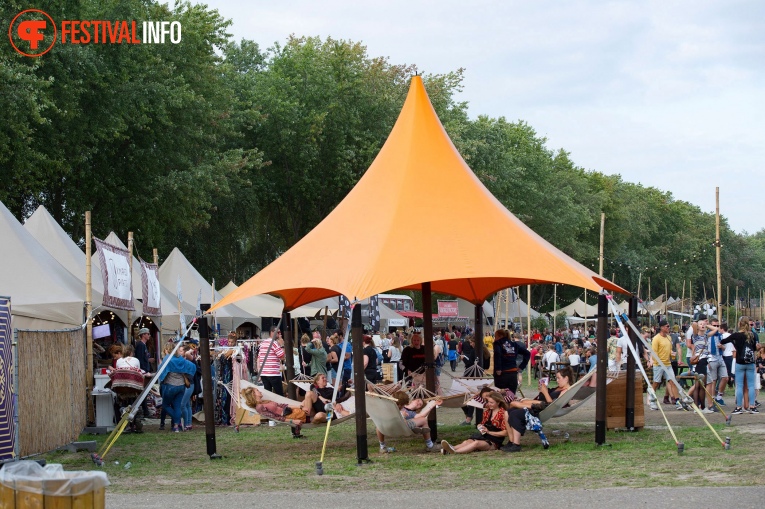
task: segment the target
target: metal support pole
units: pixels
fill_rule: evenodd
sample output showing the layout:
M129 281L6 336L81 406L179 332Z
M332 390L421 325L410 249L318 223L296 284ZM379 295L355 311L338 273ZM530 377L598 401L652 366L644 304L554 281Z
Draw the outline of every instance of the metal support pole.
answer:
M290 382L295 376L293 349L294 347L294 341L292 331L292 320L289 312L283 313L282 322L285 328L283 337L284 337L285 362L286 366L287 392L289 398L295 400L297 399L296 386Z
M635 382L636 362L633 356L627 352L628 356L626 374L626 406L625 425L630 431L634 431L635 405ZM632 323L636 323L637 315L637 307L638 303L636 297L632 296L628 302L628 317ZM637 348L637 343L638 339L632 328L628 328L629 339L634 347Z
M357 464L362 464L362 462L369 461L368 452L366 414L366 401L365 397L366 385L364 374L363 355L363 327L361 313L361 305L357 303L353 308L352 313L351 323L353 362L353 367L354 371L353 376L355 392L356 414ZM342 366L342 358L339 365Z
M608 364L607 351L608 332L607 327L607 300L605 294L601 293L598 296L597 352L596 395L596 421L595 440L597 445L604 445L606 442L606 406L607 402L606 395L606 388Z

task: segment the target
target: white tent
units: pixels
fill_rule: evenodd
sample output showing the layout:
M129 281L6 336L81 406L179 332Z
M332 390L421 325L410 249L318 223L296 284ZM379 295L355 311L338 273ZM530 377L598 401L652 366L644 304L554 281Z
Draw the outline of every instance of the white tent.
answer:
M460 298L456 298L458 302L459 316L468 317L468 322L474 325L475 319L475 305L470 302ZM483 309L484 325L487 325L487 318L494 318L494 309L492 304L487 301L484 301L482 308Z
M592 317L596 317L598 312L597 305L586 305L584 301L578 298L573 302L565 307L557 309L556 313L565 312L567 316Z
M24 227L40 244L54 258L68 271L79 279L82 283L86 283L85 253L81 250L50 214L44 206L40 205L36 211L25 221ZM94 272L92 279L92 305L94 310L103 304L103 283L99 272ZM123 322L127 323L127 312L120 310L112 310Z
M159 268L159 280L161 285L167 288L176 288L178 279L180 276L183 301L196 310L197 300L201 291L201 304L212 304L213 299L216 303L224 297L218 291L213 289L210 284L191 264L178 248L174 248L163 264ZM232 331L244 323L249 322L261 327L261 317L248 312L234 305L229 305L215 312L216 321L224 329Z
M22 329L57 329L81 326L84 321L84 309L85 291L84 284L68 271L46 251L0 201L0 267L0 295L11 297L12 327Z
M178 302L173 291L161 284L160 306L163 314L162 321L162 335L171 335L180 329L179 308ZM133 256L132 265L132 281L134 300L142 297L142 287L140 263L137 258ZM108 236L103 240L107 243L121 248L127 250L127 248L124 244L114 232L110 232ZM195 315L195 308L184 303L180 307L180 311L185 317L187 325L191 320ZM100 262L97 251L91 256L94 277L101 277ZM142 315L142 307L138 304L133 314L134 320Z
M523 300L519 298L507 305L507 313L512 321L516 322L521 321L525 321L529 315L529 307ZM496 317L497 323L502 324L506 322L506 310L505 303L502 302L497 304ZM532 308L530 311L531 320L539 317L541 314Z

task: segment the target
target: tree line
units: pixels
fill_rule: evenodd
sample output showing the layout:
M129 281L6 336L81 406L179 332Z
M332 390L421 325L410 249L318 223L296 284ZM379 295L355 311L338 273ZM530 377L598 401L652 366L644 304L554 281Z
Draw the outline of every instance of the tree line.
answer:
M154 246L164 257L177 245L203 275L224 285L230 279L240 284L304 236L340 202L369 167L395 122L417 65L392 63L387 58L369 55L364 44L342 39L293 36L266 49L251 40L235 41L227 31L232 22L206 6L183 2L170 6L150 0L69 0L38 2L55 19L121 19L180 21L183 27L182 44L128 45L59 45L41 58L22 57L6 44L0 51L0 108L6 120L0 126L0 199L22 221L41 203L80 244L84 235L83 212L92 209L95 236L135 231L138 254L147 260ZM567 254L597 271L600 215L606 213L604 275L633 292L641 285L641 297L664 294L665 282L674 296L686 281L686 295L711 298L715 284L715 217L665 191L624 181L620 176L582 169L564 149L553 149L527 122L485 115L470 118L467 103L459 100L465 71L459 68L447 74L425 74L425 87L449 135L470 167L493 194L522 221ZM765 285L765 229L753 234L733 232L722 217L723 285L756 296ZM0 4L0 18L9 21L27 5L13 0ZM532 306L550 302L551 286L534 287ZM559 289L560 300L573 299L582 289ZM469 232L462 232L452 242L472 242ZM459 209L459 196L444 198Z

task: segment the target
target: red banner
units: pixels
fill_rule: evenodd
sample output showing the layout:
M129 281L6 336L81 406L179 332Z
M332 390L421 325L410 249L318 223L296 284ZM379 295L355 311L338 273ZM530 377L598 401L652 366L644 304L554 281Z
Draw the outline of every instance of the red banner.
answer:
M459 312L458 301L443 301L439 300L437 304L438 304L438 315L441 317L459 317Z

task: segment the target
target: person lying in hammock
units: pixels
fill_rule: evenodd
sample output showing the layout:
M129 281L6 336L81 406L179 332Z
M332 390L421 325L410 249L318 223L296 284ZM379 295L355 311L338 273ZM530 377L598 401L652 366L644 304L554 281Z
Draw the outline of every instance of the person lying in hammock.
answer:
M441 454L464 454L476 451L498 450L503 444L505 437L509 437L510 428L508 419L507 404L504 397L497 392L493 391L482 395L486 400L483 419L476 432L471 435L468 439L455 446L450 445L446 440L441 441Z
M526 409L530 410L531 413L536 415L561 395L570 389L573 376L573 372L570 367L565 367L557 371L556 376L558 387L552 390L548 389L547 385L540 382L539 387L539 393L537 397L533 399L526 399L513 401L509 404L508 417L510 428L510 442L501 449L506 452L520 452L520 437L525 433L526 427Z
M423 428L423 435L425 442L427 452L432 452L436 450L429 431L427 420L429 414L433 409L442 404L442 400L432 400L425 404L424 399L418 398L410 401L409 396L406 392L398 391L391 396L396 399L397 406L407 425L410 429ZM390 452L394 452L395 448L387 447L385 443L385 437L379 430L375 430L380 444L380 451L384 453Z
M332 401L334 388L328 385L327 376L322 373L315 375L311 390L305 394L303 409L309 416L312 423L325 423L327 419L326 405ZM343 388L339 391L334 407L333 418L350 415L351 412L346 409L340 403L350 398L351 394Z
M308 416L301 405L292 405L284 403L277 403L273 401L263 399L262 393L256 387L247 387L239 392L245 399L247 405L254 409L261 416L273 420L290 423L292 426L292 433L294 438L300 438L304 435L300 435L301 425L307 422Z

